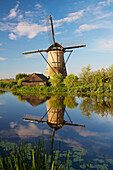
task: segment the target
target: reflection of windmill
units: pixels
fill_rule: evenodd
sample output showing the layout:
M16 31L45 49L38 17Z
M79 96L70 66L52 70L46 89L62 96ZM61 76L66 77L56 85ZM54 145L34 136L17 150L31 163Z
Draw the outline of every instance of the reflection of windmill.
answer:
M23 120L28 121L39 123L45 123L53 129L52 142L52 146L50 147L53 147L55 132L56 131L60 129L65 125L72 126L78 126L85 127L85 125L77 124L72 123L72 121L68 113L65 108L65 105L64 105L60 108L53 108L51 104L51 99L46 101L47 111L41 118L39 121L36 117L35 117L32 115L25 115L23 119ZM66 113L69 119L69 121L65 121L64 118L64 113ZM47 114L48 114L48 120L43 120Z
M84 47L86 46L85 43L80 43L78 44L76 43L70 46L64 47L58 43L56 41L55 43L55 38L53 25L52 16L50 15L51 28L52 32L53 43L48 49L44 50L28 51L30 52L23 52L23 54L40 53L43 58L46 62L47 64L46 71L45 75L48 77L52 77L53 73L58 74L60 73L64 76L62 77L66 77L67 75L66 64L71 55L71 53L74 51L68 49L71 49ZM66 62L64 59L64 54L65 52L69 52L69 57L68 55ZM46 60L46 59L42 53L43 52L47 52L48 54L48 60Z

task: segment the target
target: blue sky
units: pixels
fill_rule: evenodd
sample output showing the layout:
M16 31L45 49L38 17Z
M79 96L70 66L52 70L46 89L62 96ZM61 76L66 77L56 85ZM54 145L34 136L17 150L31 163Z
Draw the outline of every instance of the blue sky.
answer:
M42 49L47 49L50 45L47 31L46 20L47 16L51 14L53 16L55 33L55 40L59 43L69 43L79 41L85 41L86 45L86 48L75 49L70 58L67 64L67 68L68 74L79 74L83 66L90 64L93 70L97 70L103 68L101 67L107 68L113 64L113 0L56 0L40 0L42 1L34 0L22 0L18 1L10 0L0 1L0 78L12 78L18 73L32 73L36 72L41 73L45 73L46 68L46 64L40 54L22 56L22 52L26 51ZM44 54L47 58L47 54ZM68 56L66 54L65 58Z

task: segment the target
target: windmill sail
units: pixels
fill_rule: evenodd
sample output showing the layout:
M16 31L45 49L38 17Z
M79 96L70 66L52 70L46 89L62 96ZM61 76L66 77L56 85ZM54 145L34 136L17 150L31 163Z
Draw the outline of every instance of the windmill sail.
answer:
M55 45L55 38L53 25L52 15L50 15L51 26L52 32L53 42L54 47Z
M77 48L86 47L86 45L84 41L79 41L77 42L67 43L63 44L63 49L65 50L66 49L70 49Z
M21 53L24 55L27 54L35 53L46 52L48 50L37 50L35 51L30 51Z

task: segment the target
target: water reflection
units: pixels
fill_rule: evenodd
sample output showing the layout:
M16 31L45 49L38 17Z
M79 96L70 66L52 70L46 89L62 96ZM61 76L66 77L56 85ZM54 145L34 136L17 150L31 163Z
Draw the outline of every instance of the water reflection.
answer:
M113 116L113 96L98 96L94 95L96 96L88 96L84 98L83 99L81 102L79 106L79 110L81 111L82 115L88 117L86 118L90 119L91 113L95 113L102 116L102 117L106 116L107 117L109 115Z
M0 95L4 94L5 93L7 92L3 90L0 90Z
M78 104L76 103L75 98L74 96L71 96L67 98L67 95L66 97L62 96L54 96L50 97L50 99L46 100L46 104L47 110L45 114L44 112L44 114L39 120L37 119L32 115L24 115L24 116L23 120L28 121L40 123L45 123L50 127L51 127L53 131L52 136L51 151L52 153L54 140L55 134L55 132L60 129L64 126L78 126L85 127L85 125L77 124L73 123L70 116L67 111L65 105L63 104L67 102L65 101L68 101L68 107L70 106L71 108L75 108ZM68 118L68 121L64 120L64 114L66 114ZM44 119L47 114L47 120L44 120ZM69 100L70 99L72 100Z

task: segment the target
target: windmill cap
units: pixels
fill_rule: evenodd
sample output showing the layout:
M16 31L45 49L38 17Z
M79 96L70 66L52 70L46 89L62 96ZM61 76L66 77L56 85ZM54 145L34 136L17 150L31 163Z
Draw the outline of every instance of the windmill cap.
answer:
M63 51L63 46L62 46L58 43L56 42L54 47L53 43L47 50L47 52L55 50L59 50Z

